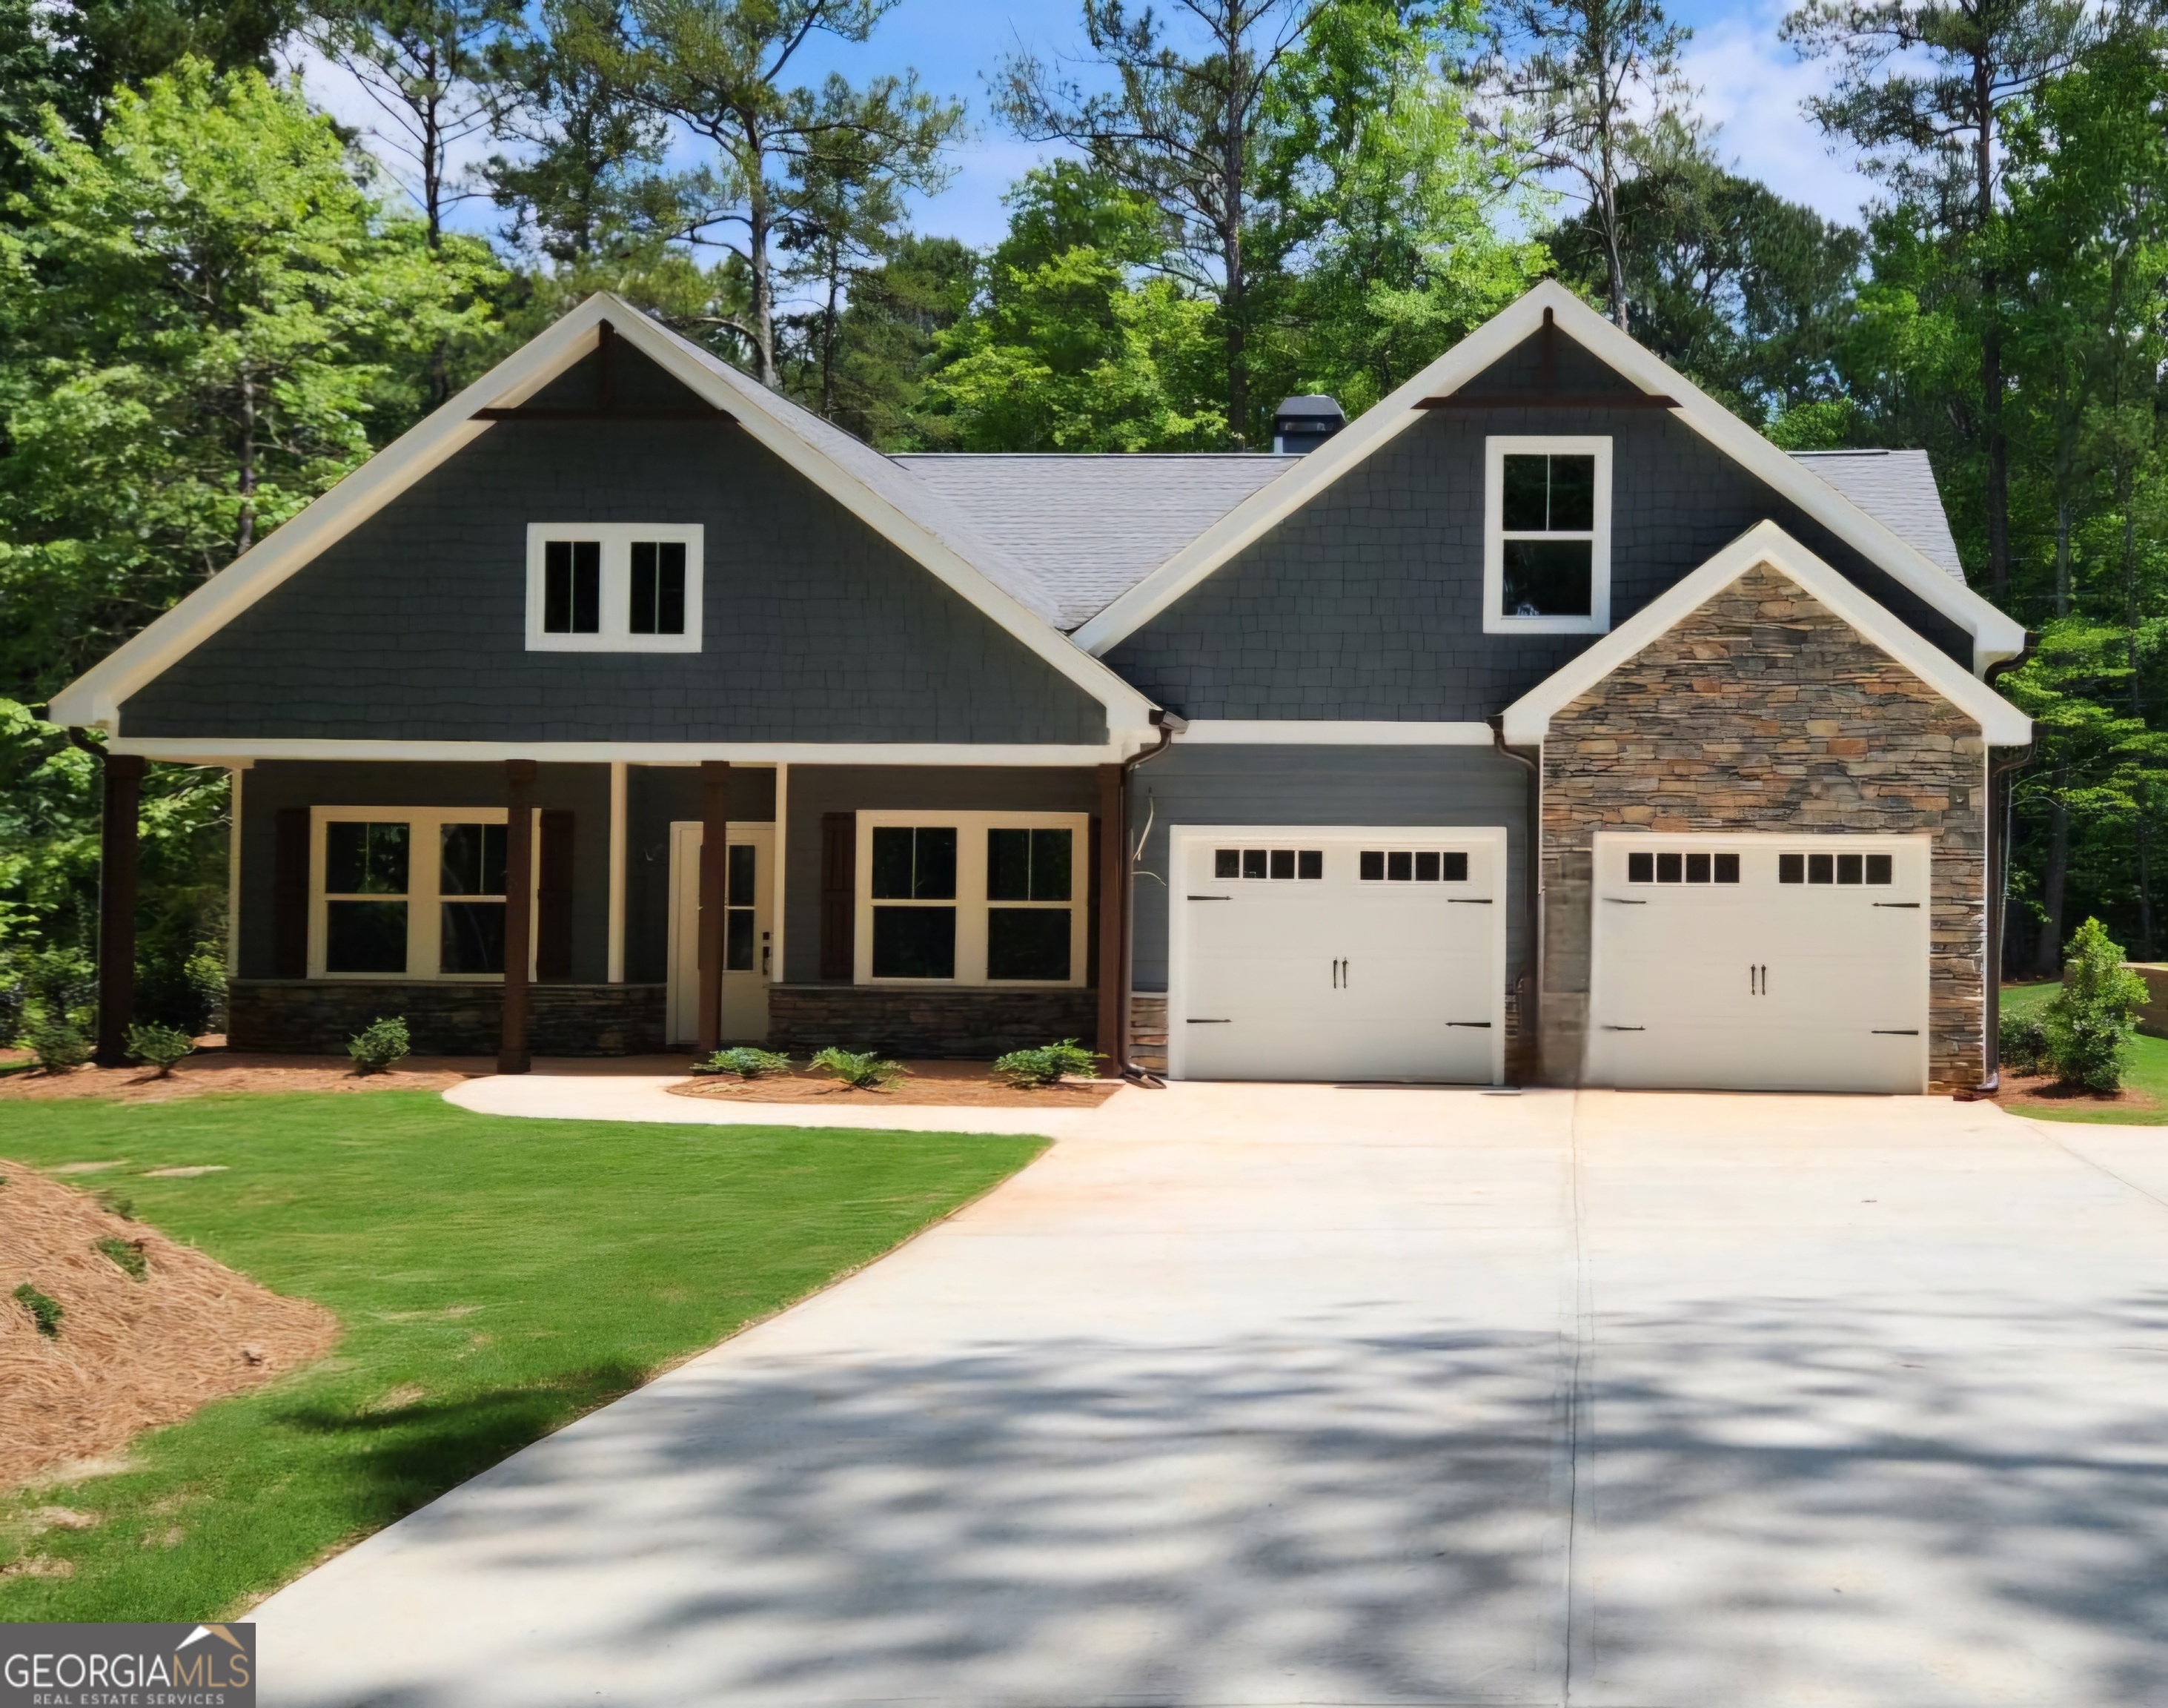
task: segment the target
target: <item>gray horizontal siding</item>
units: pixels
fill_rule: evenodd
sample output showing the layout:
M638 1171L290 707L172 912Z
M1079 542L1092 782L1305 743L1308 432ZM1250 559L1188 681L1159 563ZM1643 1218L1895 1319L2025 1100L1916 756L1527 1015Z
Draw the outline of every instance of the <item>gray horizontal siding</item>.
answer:
M1132 772L1127 809L1133 835L1151 820L1134 891L1132 987L1155 992L1167 989L1169 831L1172 826L1252 825L1505 827L1508 835L1507 987L1517 974L1522 953L1527 772L1491 749L1481 748L1184 747L1179 742L1163 757Z
M1096 809L1096 776L1088 768L890 767L792 765L788 780L784 980L794 983L817 982L819 970L821 818L826 812L882 809L1091 812Z
M1612 622L1621 624L1755 523L1772 519L1932 641L1969 667L1969 636L1666 412L1630 409L1439 411L1401 434L1109 652L1106 661L1152 699L1192 718L1472 721L1495 715L1597 639L1595 636L1494 636L1482 631L1483 447L1488 435L1600 434L1613 438ZM1466 391L1498 393L1533 376L1533 342ZM1577 393L1604 389L1572 345L1561 339L1560 386Z
M1101 705L924 569L732 425L633 421L499 423L138 691L122 708L129 736L548 741L745 741L1100 743L1106 737ZM694 654L528 652L524 648L526 529L531 521L699 522L705 527L704 652Z
M240 976L253 979L272 978L277 812L282 808L316 806L499 807L506 803L506 775L501 764L415 764L279 761L261 763L249 771L243 786L242 891L240 913ZM571 811L574 820L573 981L599 983L607 976L608 802L608 768L601 764L545 764L539 767L533 798L537 807Z

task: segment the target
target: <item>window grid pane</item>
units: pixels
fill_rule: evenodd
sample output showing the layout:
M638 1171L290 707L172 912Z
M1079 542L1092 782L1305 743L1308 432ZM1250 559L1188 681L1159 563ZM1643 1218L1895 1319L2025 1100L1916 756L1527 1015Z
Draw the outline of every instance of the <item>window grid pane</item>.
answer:
M953 979L955 975L956 910L952 907L874 907L872 972L876 978Z
M326 905L326 969L328 973L404 973L406 970L407 941L407 903L403 901L332 901Z
M546 541L545 550L545 599L544 629L546 633L599 633L601 545L598 541Z
M1062 982L1070 978L1072 909L1065 907L992 908L987 913L987 976L990 981L1019 980Z
M506 907L502 902L458 902L442 903L439 970L445 974L502 974L504 971Z
M439 892L444 895L503 896L506 892L507 830L505 824L444 823L440 833Z
M333 894L404 895L409 889L409 826L403 822L376 822L333 820L326 825L326 893Z

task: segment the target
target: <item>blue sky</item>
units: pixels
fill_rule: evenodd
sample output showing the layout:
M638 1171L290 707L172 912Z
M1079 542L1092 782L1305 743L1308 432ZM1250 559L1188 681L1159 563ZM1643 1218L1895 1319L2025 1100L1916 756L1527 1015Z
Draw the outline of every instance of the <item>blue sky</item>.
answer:
M808 81L837 69L854 80L911 67L928 89L968 102L972 134L955 155L956 176L949 189L916 209L918 229L988 245L1005 230L1002 191L1048 151L1007 135L987 114L986 74L1020 43L1047 56L1074 49L1081 40L1076 0L902 0L865 45L810 42L803 62ZM1799 104L1824 82L1820 67L1802 64L1777 37L1784 3L1722 4L1719 0L1682 0L1666 9L1695 32L1685 60L1704 112L1721 125L1718 148L1740 170L1834 218L1853 219L1869 188L1847 158L1833 157ZM304 67L315 97L349 123L368 125L373 114L365 98L335 70L319 62ZM487 204L469 204L458 222L482 229L497 222Z

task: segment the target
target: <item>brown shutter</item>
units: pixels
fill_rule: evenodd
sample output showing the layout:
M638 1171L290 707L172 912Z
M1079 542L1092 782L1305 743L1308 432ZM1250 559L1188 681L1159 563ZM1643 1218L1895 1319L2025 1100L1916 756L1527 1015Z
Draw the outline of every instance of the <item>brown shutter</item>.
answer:
M539 849L537 902L536 970L539 980L569 981L572 976L574 813L567 810L546 809L539 814Z
M273 886L271 975L281 978L303 978L307 975L311 814L307 807L279 808L275 814L275 842Z
M819 976L823 980L850 981L854 976L856 815L851 812L831 812L821 816L821 857Z

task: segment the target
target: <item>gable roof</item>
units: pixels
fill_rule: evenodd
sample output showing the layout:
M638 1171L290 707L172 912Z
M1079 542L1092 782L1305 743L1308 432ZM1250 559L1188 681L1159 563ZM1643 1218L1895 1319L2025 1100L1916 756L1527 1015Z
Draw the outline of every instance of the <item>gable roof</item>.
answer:
M1261 489L1076 631L1076 641L1095 653L1103 654L1347 471L1427 417L1421 400L1452 392L1491 366L1540 328L1548 310L1560 331L1640 390L1677 400L1671 412L1706 440L1973 636L1974 670L2019 654L2025 631L1884 522L1773 444L1553 280L1540 283L1278 479Z
M897 455L890 460L962 516L1003 560L1045 588L1059 608L1056 620L1063 629L1073 629L1103 609L1246 498L1300 461L1299 456L1254 453L1091 454L1078 455L918 453Z
M1545 739L1551 718L1750 570L1766 563L1781 571L1873 645L1905 667L1932 689L1978 723L1990 746L2021 746L2032 740L2031 719L1923 638L1773 522L1757 524L1655 600L1510 705L1502 716L1503 739L1512 745L1537 745Z
M1961 583L1965 576L1926 451L1919 450L1849 449L1787 453Z
M890 541L1028 649L1105 706L1112 730L1146 729L1152 702L1058 631L1059 604L1028 570L1013 562L939 494L842 430L778 396L616 297L600 293L587 300L375 456L55 696L48 716L64 725L98 725L118 734L120 705L132 694L493 426L476 412L519 406L597 348L605 319L621 341L732 419L758 443Z

